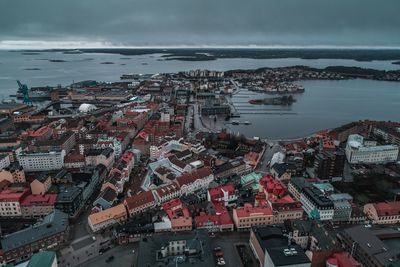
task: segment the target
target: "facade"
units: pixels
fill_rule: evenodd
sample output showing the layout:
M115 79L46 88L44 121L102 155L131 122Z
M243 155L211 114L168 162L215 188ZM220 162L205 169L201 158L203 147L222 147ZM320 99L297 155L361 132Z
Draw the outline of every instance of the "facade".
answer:
M207 189L209 185L209 183L213 181L214 177L210 168L206 167L204 167L199 169L195 170L190 173L186 173L176 178L176 181L180 187L181 195L187 195L203 189Z
M62 187L59 191L55 205L55 208L61 211L62 211L72 217L73 217L79 212L83 205L84 204L82 192L82 189L77 187Z
M10 159L8 155L4 154L2 155L0 155L0 168L1 170L8 167L10 164Z
M7 168L0 171L0 182L4 180L6 180L10 182L11 183L23 183L26 181L25 177L25 173L22 167L18 166L15 166L11 165L11 166Z
M356 134L349 136L346 146L346 157L348 162L352 164L378 164L383 163L396 162L398 158L399 152L399 147L394 145L368 145L364 142L364 138L361 136Z
M20 217L22 214L21 203L25 197L29 195L30 191L29 190L24 188L22 189L16 188L18 189L10 188L4 188L0 193L0 217Z
M243 160L239 159L235 159L227 162L221 165L216 167L216 169L214 173L216 179L222 179L227 178L235 174L236 174L240 176L245 174L251 172L251 169L248 169L245 162Z
M233 210L233 219L235 226L237 230L246 230L251 228L253 226L274 224L274 218L272 209L269 207L253 207L251 204L247 203L243 207L237 208Z
M373 223L376 224L396 224L400 223L400 201L395 201L397 202L390 202L370 203L365 205L364 208L364 212L369 220Z
M21 152L17 157L18 161L25 171L44 171L57 170L62 169L64 165L64 161L65 151L64 150L60 151L40 152Z
M129 216L131 217L147 210L154 207L156 203L152 192L151 191L147 191L145 192L141 192L138 194L131 197L127 198L124 200L124 204L127 209Z
M93 149L86 151L85 156L85 161L86 165L91 166L96 166L100 164L104 165L108 170L112 167L115 161L114 149L110 148L105 148L103 149Z
M43 195L29 195L22 200L21 205L21 209L22 217L32 218L36 218L45 216L49 214L54 211L55 201L56 203L57 195L55 194L45 194Z
M397 144L395 145L400 146L400 132L395 128L378 125L373 127L372 132L375 136L382 138L385 142L392 144Z
M73 132L69 131L60 136L60 137L56 139L40 140L35 142L33 146L33 150L38 151L60 151L64 150L67 155L75 145L76 143L75 135Z
M50 175L46 173L42 173L44 174L41 174L35 179L31 182L30 186L32 193L32 194L37 195L45 194L48 191L52 184L52 180Z
M115 206L96 213L91 214L88 218L88 222L89 226L93 232L97 232L119 223L124 222L127 220L127 212L125 206L122 204L120 204Z
M302 204L304 210L310 218L318 219L323 220L332 220L334 215L334 203L322 193L319 189L312 187L307 187L303 189L301 194L300 201Z
M209 232L217 232L234 231L234 223L228 211L222 202L213 202L213 213L206 212L202 212L197 216L195 218L196 229L203 229Z
M232 205L236 201L238 197L237 198L235 187L231 184L221 186L217 187L208 189L207 194L207 199L209 202L218 201L216 202L221 202L226 206Z
M169 201L176 198L180 197L180 188L178 184L176 183L170 183L172 184L162 186L158 188L153 191L155 199L158 204L161 204Z
M316 176L321 180L329 180L341 179L343 175L344 166L345 160L345 154L341 151L322 151L321 153L317 154L314 163L314 171Z
M42 222L37 223L33 227L29 227L17 232L8 235L2 238L1 242L3 254L3 259L7 262L19 262L30 258L32 254L42 249L48 249L56 247L68 240L69 230L68 215L58 210L54 210L53 212L45 217Z

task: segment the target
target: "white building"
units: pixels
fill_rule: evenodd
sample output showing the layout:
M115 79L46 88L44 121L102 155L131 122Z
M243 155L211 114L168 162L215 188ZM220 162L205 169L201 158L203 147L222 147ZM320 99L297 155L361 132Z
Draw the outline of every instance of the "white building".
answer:
M372 143L364 142L364 139L361 135L355 134L349 136L347 141L346 150L346 157L349 163L354 164L374 164L381 163L396 162L399 154L399 148L394 145L387 145L377 146L374 142Z
M304 210L310 218L318 219L322 221L327 220L332 220L334 215L334 203L327 197L318 189L314 187L307 187L303 189L300 197L300 201L302 205Z
M211 171L211 169L207 167L205 167L195 170L190 173L185 173L176 179L176 180L180 187L181 191L181 195L187 195L203 189L207 189L209 187L209 183L213 181L214 177L214 176Z
M177 183L173 183L171 184L162 186L154 190L153 191L154 196L157 203L157 204L161 204L176 198L180 197L180 189L178 184Z
M65 150L59 151L37 152L32 153L22 152L17 156L18 161L25 171L43 171L58 170L63 168L64 164Z
M8 155L9 154L3 154L5 155L0 155L0 170L1 170L8 167L10 164L10 159Z

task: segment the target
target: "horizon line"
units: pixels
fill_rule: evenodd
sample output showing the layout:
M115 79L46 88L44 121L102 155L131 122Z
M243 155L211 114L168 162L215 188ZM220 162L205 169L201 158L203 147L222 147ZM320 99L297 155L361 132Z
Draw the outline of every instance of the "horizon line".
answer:
M284 45L280 44L270 45L259 45L255 44L243 45L211 45L207 44L191 45L128 45L120 43L116 43L97 41L99 42L73 41L41 41L11 40L0 41L0 50L28 50L71 49L348 49L363 50L367 49L374 50L400 50L400 46L391 46L373 45L369 46L365 45Z

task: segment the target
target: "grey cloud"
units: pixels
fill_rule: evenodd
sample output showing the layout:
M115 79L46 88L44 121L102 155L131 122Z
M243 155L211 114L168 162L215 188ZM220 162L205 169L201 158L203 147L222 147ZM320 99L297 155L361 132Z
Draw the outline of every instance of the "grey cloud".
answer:
M117 0L110 1L101 0L1 0L0 5L0 40L70 40L105 41L130 45L197 45L246 45L250 44L267 45L374 45L400 46L400 17L397 12L400 8L400 1L396 0L229 0Z

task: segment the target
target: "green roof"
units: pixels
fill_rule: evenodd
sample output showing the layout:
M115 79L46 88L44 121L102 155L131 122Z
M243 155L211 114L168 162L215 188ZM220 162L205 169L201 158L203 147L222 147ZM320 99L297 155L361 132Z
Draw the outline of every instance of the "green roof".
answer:
M53 251L44 251L33 254L27 266L28 267L51 267L56 256L56 253Z
M252 183L258 183L260 179L261 179L263 175L259 173L255 172L251 172L253 173L250 173L241 177L241 183L242 185Z

